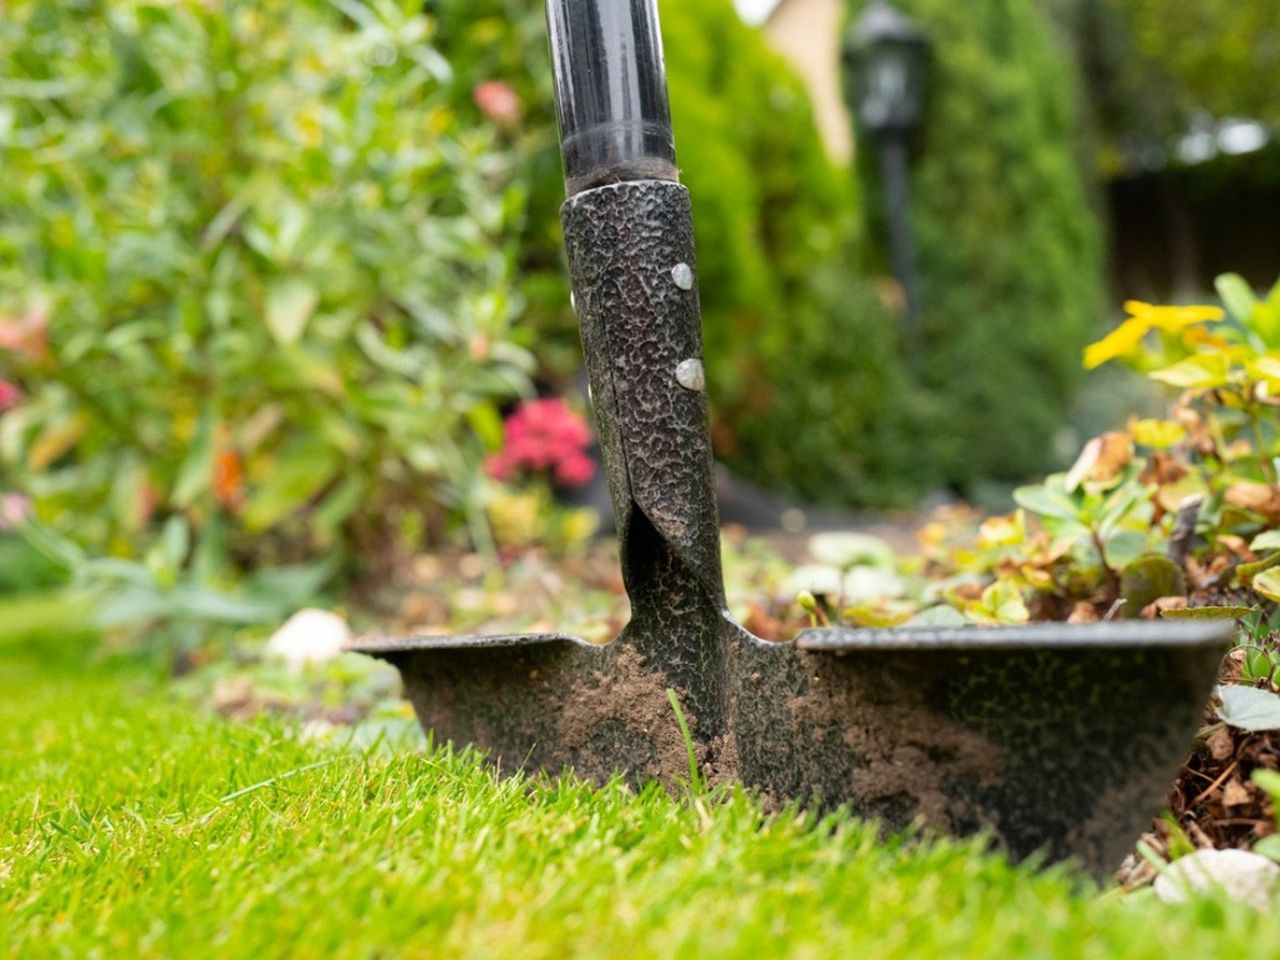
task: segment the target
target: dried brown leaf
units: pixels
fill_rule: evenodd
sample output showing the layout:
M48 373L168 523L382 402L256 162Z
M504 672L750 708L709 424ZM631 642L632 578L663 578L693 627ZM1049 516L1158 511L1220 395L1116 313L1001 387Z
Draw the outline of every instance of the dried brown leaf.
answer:
M1227 503L1238 508L1257 512L1271 519L1280 518L1280 488L1269 484L1250 481L1239 481L1227 489L1224 498Z

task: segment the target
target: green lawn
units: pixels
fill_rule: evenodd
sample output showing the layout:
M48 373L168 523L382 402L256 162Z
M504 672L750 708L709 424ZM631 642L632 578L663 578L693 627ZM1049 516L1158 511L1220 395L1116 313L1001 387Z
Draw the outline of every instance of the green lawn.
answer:
M135 668L90 663L82 641L8 637L0 640L0 950L14 957L175 957L450 956L483 958L788 956L821 958L1262 956L1280 943L1280 921L1211 900L1176 909L1142 896L1103 895L1066 871L1017 870L971 844L878 842L871 831L847 819L815 823L792 816L765 818L742 796L693 800L564 782L540 787L494 777L467 757L385 746L364 755L340 747L303 743L277 723L236 724L200 714Z

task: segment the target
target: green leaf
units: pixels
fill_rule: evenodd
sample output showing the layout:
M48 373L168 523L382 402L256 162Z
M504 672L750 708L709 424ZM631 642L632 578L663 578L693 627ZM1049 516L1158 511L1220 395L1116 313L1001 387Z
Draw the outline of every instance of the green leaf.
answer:
M1013 498L1016 504L1036 514L1066 520L1077 519L1080 509L1076 502L1066 493L1054 487L1047 481L1045 484L1024 486L1014 489Z
M317 508L312 519L316 529L325 532L333 532L355 511L362 501L366 493L367 487L364 477L357 475L352 475L339 484L335 490L327 496Z
M333 557L322 561L305 564L268 568L258 571L250 577L245 586L246 595L272 598L281 612L290 612L313 601L316 594L326 582L333 577L337 565Z
M1128 564L1121 573L1120 593L1125 601L1124 614L1130 618L1138 617L1144 608L1159 598L1171 596L1183 596L1186 592L1185 576L1181 567L1161 554L1147 554Z
M1149 378L1183 389L1199 388L1205 389L1223 386L1228 382L1229 358L1221 354L1197 354L1164 368L1150 372Z
M1274 861L1280 861L1280 835L1272 834L1259 840L1253 847L1253 852L1266 857Z
M1236 575L1239 582L1248 586L1254 578L1265 571L1280 565L1280 552L1271 552L1259 560L1238 565L1236 569Z
M280 606L269 598L253 597L227 592L205 585L183 585L174 591L172 602L175 614L222 623L237 624L256 624L271 623L277 620L281 614Z
M174 485L171 498L174 505L181 508L188 507L208 489L213 474L215 418L214 410L210 404L202 413Z
M244 521L249 530L260 531L274 526L291 514L307 506L313 497L333 480L342 464L337 452L327 447L311 445L305 447L293 446L282 453L274 470L258 488L254 490L245 507Z
M1240 275L1233 273L1218 275L1215 281L1215 288L1226 309L1237 320L1247 325L1258 301L1251 286Z
M292 344L300 338L319 301L319 294L311 284L299 277L286 277L273 283L267 295L266 310L266 324L273 337L281 344Z
M1106 538L1112 531L1145 504L1149 504L1151 496L1156 492L1156 487L1143 484L1131 477L1115 490L1109 494L1096 511L1097 525L1100 534Z
M1268 793L1277 807L1278 814L1280 811L1280 772L1263 768L1255 769L1251 777L1252 781Z
M162 532L160 544L164 561L170 570L179 570L185 562L191 545L190 530L185 516L171 516L165 524Z
M494 406L487 403L480 403L468 408L466 415L467 419L472 429L487 450L497 450L502 447L504 434L502 420Z
M1122 530L1109 537L1104 541L1106 563L1114 569L1124 568L1143 555L1148 548L1147 535L1141 531L1131 530Z
M1274 602L1280 602L1280 566L1270 566L1269 568L1253 575L1250 580L1249 585L1253 591ZM1280 553L1272 556L1280 557ZM1238 571L1243 571L1243 566Z
M1256 552L1275 550L1280 550L1280 530L1268 530L1257 535L1250 543L1250 550Z
M1248 686L1231 684L1219 688L1219 696L1222 702L1217 712L1219 717L1230 725L1249 732L1267 731L1280 729L1280 696L1270 691Z
M1023 600L1020 589L1010 581L997 581L990 585L983 591L980 600L969 603L964 612L978 623L991 624L1001 624L1024 623L1029 620L1030 614Z

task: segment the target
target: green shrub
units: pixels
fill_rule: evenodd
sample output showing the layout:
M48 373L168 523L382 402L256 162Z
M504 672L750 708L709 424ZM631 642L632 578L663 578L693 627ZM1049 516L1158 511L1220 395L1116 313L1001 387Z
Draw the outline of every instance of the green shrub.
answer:
M82 0L78 3L11 2L0 24L0 320L30 333L27 343L0 353L0 378L17 379L27 398L0 419L1 485L33 494L41 517L95 549L137 556L160 518L181 514L199 536L216 533L239 562L291 559L346 547L370 556L459 514L481 523L478 435L493 435L497 405L526 388L529 355L512 342L509 326L517 310L509 236L524 199L491 126L463 122L448 94L455 68L440 54L419 3L298 0L217 3Z
M981 478L1016 480L1043 469L1078 375L1076 356L1102 314L1101 240L1076 152L1078 80L1038 6L1005 0L901 0L901 7L920 22L933 41L933 63L922 150L913 168L914 222L921 268L924 334L921 367L924 384L947 412L932 448L947 479L962 485ZM879 196L873 150L863 149L860 167L870 196ZM854 14L866 4L855 0Z
M894 325L852 268L857 220L853 176L834 167L826 157L802 83L759 33L740 22L728 0L683 0L662 6L674 120L681 174L693 197L709 381L716 420L717 453L740 474L772 488L821 502L877 504L908 499L922 478L918 469L900 456L908 432L904 415L911 406L898 355Z

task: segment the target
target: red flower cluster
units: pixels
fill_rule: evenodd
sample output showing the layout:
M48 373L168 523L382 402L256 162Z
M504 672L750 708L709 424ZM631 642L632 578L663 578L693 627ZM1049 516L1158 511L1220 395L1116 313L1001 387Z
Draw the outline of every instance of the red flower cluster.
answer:
M585 452L592 439L592 434L584 419L559 399L524 401L504 421L504 445L502 450L488 458L486 465L489 475L498 480L506 480L519 471L550 471L556 482L570 487L582 486L592 479L596 468Z

